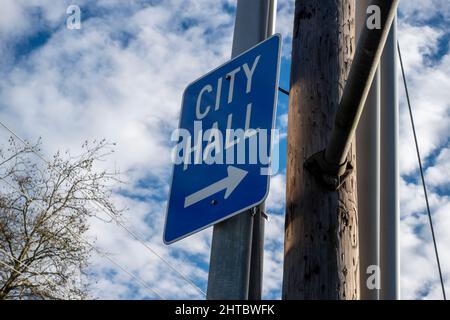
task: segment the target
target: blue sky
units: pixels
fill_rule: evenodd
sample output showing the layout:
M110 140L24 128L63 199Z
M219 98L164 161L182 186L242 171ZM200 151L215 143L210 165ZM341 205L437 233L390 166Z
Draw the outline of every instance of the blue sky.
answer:
M183 88L191 81L228 60L230 56L235 4L234 0L209 1L205 0L130 1L108 0L90 1L0 0L2 10L0 24L0 118L20 135L31 141L43 137L43 150L48 156L57 150L79 150L84 140L104 138L118 143L115 155L100 167L117 168L123 172L127 183L115 192L114 201L130 209L125 216L127 225L145 239L146 243L204 290L206 285L211 235L210 228L169 247L162 244L162 231L170 171L170 134L177 125ZM403 0L400 5L399 38L402 45L421 149L423 155L445 278L450 274L450 236L447 231L450 226L450 167L449 163L450 91L450 60L449 43L450 3L446 0ZM401 99L400 147L401 185L401 207L402 297L407 299L418 298L440 298L440 292L421 186L402 86L399 86ZM168 298L202 298L196 291L147 249L116 225L93 219L87 238ZM280 141L280 173L272 178L271 190L267 204L272 219L267 227L265 260L264 293L265 298L280 298L283 251L285 140ZM94 255L91 259L90 278L92 296L102 298L156 298L153 294L101 257ZM289 89L290 47L294 0L279 0L276 30L284 36L280 86ZM66 9L71 3L79 5L82 12L82 30L65 29ZM282 133L287 131L287 97L279 93L277 124ZM0 145L7 142L8 132L0 131Z

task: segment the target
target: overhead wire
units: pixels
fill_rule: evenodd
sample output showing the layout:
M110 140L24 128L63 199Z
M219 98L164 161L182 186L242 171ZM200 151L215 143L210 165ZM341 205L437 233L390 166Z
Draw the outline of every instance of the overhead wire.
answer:
M128 270L108 255L104 253L97 248L92 244L86 240L81 237L80 235L72 233L72 232L67 226L63 226L70 234L78 239L78 240L83 242L96 252L98 254L112 263L121 270L127 274L138 282L143 286L148 289L161 299L166 300L160 293L151 287L143 280ZM20 190L11 185L8 181L1 177L0 176L0 180L4 181L8 186L17 192L21 193L28 201L31 201L30 197L26 194ZM46 209L38 204L41 208L40 209L44 210Z
M204 297L206 297L206 293L198 286L183 273L171 264L168 260L163 257L155 250L144 240L142 236L137 235L137 233L133 231L129 228L115 216L106 209L98 204L97 202L92 201L92 203L109 216L115 221L117 225L123 229L155 256L157 257L173 271L199 293ZM21 137L13 130L8 126L0 120L0 125L4 128L20 141L27 147L29 147L31 152L32 152L36 155L48 165L51 166L51 163L41 154L34 149L26 140ZM53 168L56 172L60 174L56 168ZM81 191L85 196L86 194L82 189Z
M29 272L35 276L42 276L42 277L56 288L58 286L55 282L51 280L45 275L41 273L30 270L29 266L25 264L21 261L14 257L12 255L0 248L1 252L6 255L13 260L17 261L20 265L24 265L25 267L25 271L27 268ZM7 267L11 270L21 275L24 275L24 271L20 271L9 265L7 263L0 260L1 264ZM67 296L63 298L57 298L63 300L67 299Z
M442 289L443 299L446 300L446 295L444 281L440 261L438 248L435 233L429 202L428 195L422 162L420 152L416 130L414 118L412 110L409 92L403 62L401 48L398 40L397 47L399 56L402 75L405 91L411 124L413 133L416 151L419 167L422 184L424 193L428 217L436 259L441 287Z

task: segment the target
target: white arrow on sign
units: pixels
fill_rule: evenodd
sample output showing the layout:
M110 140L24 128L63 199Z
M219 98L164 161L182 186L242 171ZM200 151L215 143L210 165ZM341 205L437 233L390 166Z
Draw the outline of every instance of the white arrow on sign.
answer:
M190 195L185 198L184 208L188 207L222 190L226 189L224 199L227 199L247 174L249 172L232 166L227 166L227 172L228 176L227 177L204 188Z

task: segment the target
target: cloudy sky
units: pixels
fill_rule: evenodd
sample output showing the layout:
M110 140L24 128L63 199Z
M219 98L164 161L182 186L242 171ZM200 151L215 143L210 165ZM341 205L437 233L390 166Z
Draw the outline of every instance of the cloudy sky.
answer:
M0 120L30 142L42 137L44 154L50 155L57 150L79 150L84 140L105 138L117 143L116 153L102 166L120 169L126 178L126 184L114 197L114 201L129 208L125 216L127 226L145 240L148 248L113 223L107 224L95 218L86 238L166 298L194 299L203 298L189 283L165 264L150 248L205 291L211 238L211 228L170 246L162 244L162 233L170 172L171 131L177 127L183 89L189 82L230 59L235 0L94 0L0 0ZM446 0L403 0L400 5L399 38L402 45L419 139L425 167L444 277L450 276L450 142L450 59L449 44L450 2ZM401 99L400 153L401 175L401 279L402 299L441 298L441 293L413 142L402 86L399 86ZM285 140L280 141L281 171L272 178L271 190L267 204L272 220L267 224L264 284L264 298L280 298L283 250L285 162ZM153 299L158 297L107 260L94 254L91 260L89 281L92 297L119 299ZM284 88L289 88L290 47L294 0L278 0L277 31L284 36L281 83ZM74 3L81 8L81 30L67 30L66 25L66 8ZM277 128L286 133L287 98L279 96ZM0 145L6 144L9 133L0 129Z

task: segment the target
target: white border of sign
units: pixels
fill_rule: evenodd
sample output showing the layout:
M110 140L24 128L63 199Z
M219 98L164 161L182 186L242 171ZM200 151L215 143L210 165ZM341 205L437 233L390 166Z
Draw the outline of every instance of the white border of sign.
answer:
M278 96L278 92L281 60L282 38L281 34L277 33L260 42L237 56L200 77L188 84L183 93L181 106L183 107L187 88L219 69L240 57L265 42L270 40L275 37L279 37L279 42L277 62L277 70L275 88L274 105L273 109L272 130L275 128L276 116ZM270 175L268 175L266 193L262 199L251 205L236 212L232 213L221 219L193 231L180 237L170 241L165 240L168 211L171 195L175 167L173 164L172 170L168 201L166 207L166 211L163 235L163 240L164 244L169 245L207 228L230 218L242 212L257 206L266 200L270 190ZM181 122L181 117L182 109L180 112L178 128L180 128ZM272 147L270 153L270 167L272 160ZM273 145L273 135L271 138L271 148Z

